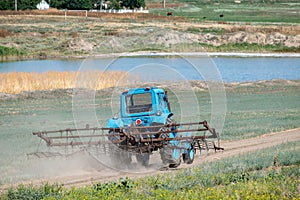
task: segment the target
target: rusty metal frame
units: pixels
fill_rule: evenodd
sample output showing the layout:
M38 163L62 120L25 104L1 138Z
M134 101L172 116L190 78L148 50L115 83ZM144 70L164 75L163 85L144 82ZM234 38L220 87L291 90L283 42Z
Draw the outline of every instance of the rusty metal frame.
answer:
M133 152L150 152L154 149L162 148L165 143L173 140L186 141L190 141L194 143L195 149L204 150L212 149L217 150L225 150L220 146L219 139L219 133L208 125L207 121L201 121L203 122L181 123L174 123L162 125L148 126L133 126L121 128L97 128L99 127L90 128L87 124L86 128L74 129L66 129L47 131L33 132L33 134L45 141L48 147L82 146L87 147L105 145L116 145L120 148ZM182 136L181 133L188 132L206 132L207 130L211 135L202 134L204 135L195 135L188 137ZM163 137L162 134L167 134L172 132L176 132L180 135L175 138ZM193 125L201 125L204 127L189 129L179 129L179 127L187 126L191 126ZM211 139L218 139L218 145L216 145L214 141L210 141L210 147L208 144L207 139ZM120 139L112 141L107 138L113 136ZM150 132L146 130L154 128L160 129L157 131ZM155 138L151 137L147 137L147 135L155 135L159 136ZM91 130L93 134L82 134ZM112 131L115 133L104 133L104 131ZM102 134L97 133L100 130ZM88 138L91 140L84 140ZM136 145L138 144L144 144L142 145ZM178 146L173 148L179 148ZM97 139L99 140L92 140Z

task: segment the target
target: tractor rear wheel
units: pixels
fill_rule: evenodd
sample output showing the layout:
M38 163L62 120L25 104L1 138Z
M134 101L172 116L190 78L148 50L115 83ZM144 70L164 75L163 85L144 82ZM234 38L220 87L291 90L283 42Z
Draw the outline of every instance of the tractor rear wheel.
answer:
M167 146L161 149L160 150L161 160L162 158L163 163L169 166L169 168L174 168L178 167L181 163L181 159L180 154L181 156L180 149L173 148L169 146Z
M138 164L142 164L141 165L146 167L150 165L149 164L150 154L148 153L144 154L136 154L136 157Z
M119 149L115 149L115 148L111 151L113 151L111 154L111 160L113 165L119 169L130 166L132 159L130 153L124 150Z
M132 160L131 155L127 150L121 148L121 144L122 145L126 144L126 140L121 143L116 143L121 140L120 136L113 134L117 134L117 133L113 131L109 131L110 136L109 134L108 139L114 144L110 144L112 145L110 148L111 161L113 165L119 169L126 167L128 167L131 163Z

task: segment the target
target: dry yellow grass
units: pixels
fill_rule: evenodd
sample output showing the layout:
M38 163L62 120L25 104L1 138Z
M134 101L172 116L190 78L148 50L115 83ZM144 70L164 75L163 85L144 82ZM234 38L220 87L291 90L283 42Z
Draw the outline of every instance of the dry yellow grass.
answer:
M18 72L0 73L0 92L3 93L16 94L25 91L45 90L64 89L77 87L84 88L99 90L105 88L113 87L121 84L125 84L129 78L127 73L122 71L113 71L107 72L97 71L75 72L59 72L49 71L44 73L28 72Z

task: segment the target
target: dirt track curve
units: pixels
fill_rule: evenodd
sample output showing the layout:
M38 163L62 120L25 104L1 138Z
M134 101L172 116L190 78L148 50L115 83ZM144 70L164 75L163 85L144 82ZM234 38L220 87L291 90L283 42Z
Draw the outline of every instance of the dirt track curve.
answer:
M198 151L194 161L191 165L184 164L180 165L179 169L192 167L200 164L204 162L209 162L227 157L233 156L246 153L253 152L257 150L277 145L284 143L289 142L300 140L300 128L280 132L267 134L254 138L232 141L227 141L220 144L226 150L215 153L212 151L205 155L200 155ZM52 183L63 183L67 187L73 186L78 187L88 185L97 182L104 182L118 179L127 177L133 179L157 174L164 173L168 173L175 170L159 171L161 170L151 170L141 169L138 173L120 172L110 169L105 169L100 171L94 170L96 171L85 172L82 174L67 176L54 177L46 180L38 180L29 182L32 184L37 185L46 181ZM5 191L10 186L1 186L0 191Z
M186 168L195 166L200 164L204 162L209 162L227 157L255 151L261 149L281 144L282 143L290 142L300 140L300 129L295 129L276 133L267 134L254 138L247 139L234 141L228 141L220 144L226 150L215 153L212 150L207 156L200 156L198 152L193 164L189 165L185 164L181 164L179 168ZM67 186L81 186L89 184L93 182L97 182L113 180L117 180L122 177L137 178L145 176L145 173L136 173L118 172L114 172L110 169L106 171L94 172L88 175L73 177L64 177L56 179L56 181L62 181ZM147 174L148 176L161 173L167 173L168 171L151 171ZM169 170L170 171L174 170Z

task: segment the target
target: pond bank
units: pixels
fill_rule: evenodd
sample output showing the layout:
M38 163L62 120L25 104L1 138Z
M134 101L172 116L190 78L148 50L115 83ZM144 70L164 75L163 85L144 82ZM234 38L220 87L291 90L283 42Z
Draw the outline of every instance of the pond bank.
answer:
M117 53L98 54L92 55L81 55L59 56L42 57L32 56L2 56L1 58L1 62L8 62L19 61L34 60L57 59L78 59L101 58L114 58L121 57L148 56L179 56L181 57L186 56L190 56L213 57L259 57L280 58L284 57L289 58L300 58L300 53L271 53L239 52L165 52L149 51L151 52L145 51L139 51L139 52Z

